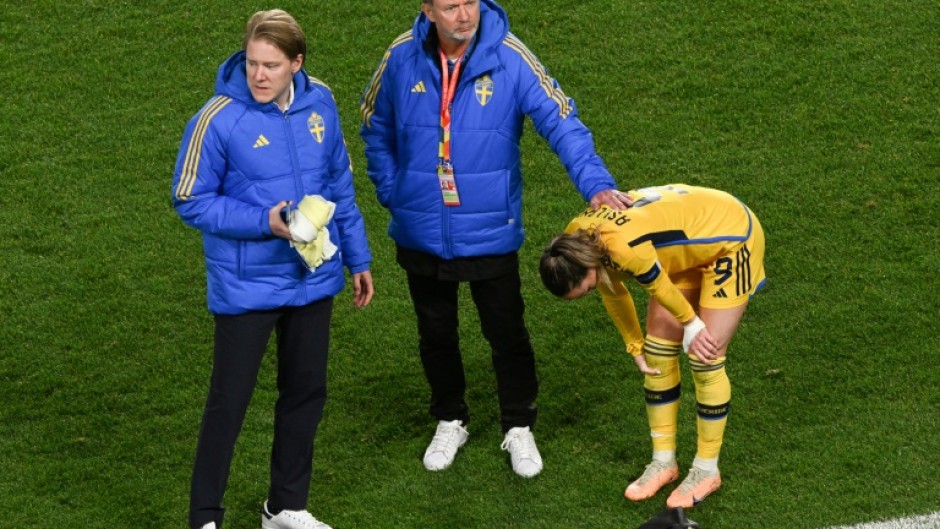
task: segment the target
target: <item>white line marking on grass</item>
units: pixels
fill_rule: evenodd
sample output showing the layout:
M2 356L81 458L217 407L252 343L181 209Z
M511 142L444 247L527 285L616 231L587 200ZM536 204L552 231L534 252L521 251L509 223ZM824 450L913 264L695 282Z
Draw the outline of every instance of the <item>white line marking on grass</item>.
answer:
M940 512L935 512L930 514L914 517L891 520L880 522L867 523L851 526L845 526L831 527L827 529L940 529Z

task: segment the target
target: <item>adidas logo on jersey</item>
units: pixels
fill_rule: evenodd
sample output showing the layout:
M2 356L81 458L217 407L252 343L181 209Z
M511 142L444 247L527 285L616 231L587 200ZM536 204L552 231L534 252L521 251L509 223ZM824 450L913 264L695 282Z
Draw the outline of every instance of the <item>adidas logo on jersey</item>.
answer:
M721 288L711 297L716 298L726 298L728 297L726 293L723 288Z
M269 140L262 134L260 134L253 146L253 148L257 148L264 147L270 144Z
M423 81L419 81L411 90L412 93L426 93L426 89Z

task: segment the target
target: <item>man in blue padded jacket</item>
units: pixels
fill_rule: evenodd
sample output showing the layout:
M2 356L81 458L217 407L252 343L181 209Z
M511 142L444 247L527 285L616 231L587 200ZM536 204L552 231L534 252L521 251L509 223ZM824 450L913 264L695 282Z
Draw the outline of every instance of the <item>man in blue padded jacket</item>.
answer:
M581 195L595 207L605 204L615 209L630 206L595 150L590 130L579 120L574 104L525 45L510 33L506 12L492 0L425 0L411 30L394 39L361 98L362 128L369 175L375 186L379 202L392 213L388 233L396 241L398 262L406 272L418 323L420 357L431 389L430 413L439 423L423 459L427 470L445 470L467 439L468 406L465 400L465 380L458 340L458 283L468 281L484 335L492 349L504 437L501 447L509 452L514 471L525 478L537 475L543 467L533 436L538 385L533 351L525 324L517 252L524 241L520 141L526 115L556 152Z

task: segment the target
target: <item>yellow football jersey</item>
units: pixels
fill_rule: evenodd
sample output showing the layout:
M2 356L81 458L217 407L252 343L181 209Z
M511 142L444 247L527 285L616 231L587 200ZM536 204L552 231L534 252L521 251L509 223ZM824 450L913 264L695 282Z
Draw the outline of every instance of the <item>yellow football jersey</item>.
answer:
M683 324L694 318L695 311L678 289L701 289L700 305L713 308L730 308L745 303L764 283L763 261L764 245L763 231L756 217L741 201L723 191L679 184L629 191L635 205L618 212L603 206L596 210L587 208L569 224L565 231L569 234L580 229L596 231L607 250L606 269L613 283L613 290L602 284L598 285L606 308L620 331L631 354L641 354L643 338L630 295L621 281L633 276L656 300Z

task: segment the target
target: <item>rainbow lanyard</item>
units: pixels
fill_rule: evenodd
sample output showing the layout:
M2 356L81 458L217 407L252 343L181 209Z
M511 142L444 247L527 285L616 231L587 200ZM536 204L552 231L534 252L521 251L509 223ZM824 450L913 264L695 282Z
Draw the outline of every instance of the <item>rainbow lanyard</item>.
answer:
M443 199L446 206L460 206L460 201L451 159L451 134L452 106L462 61L462 55L457 61L451 75L446 54L440 49L441 66L443 78L441 100L441 117L440 121L441 131L439 146L439 153L438 176Z

